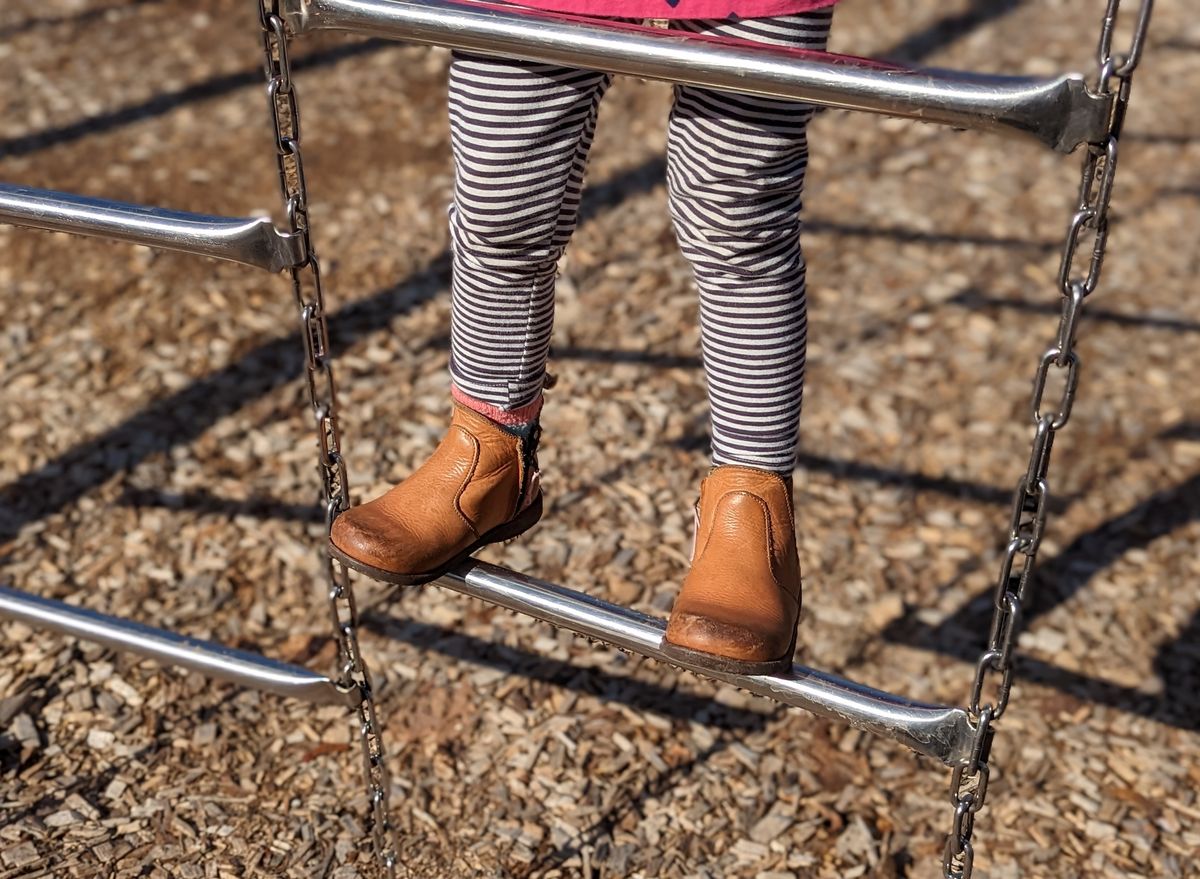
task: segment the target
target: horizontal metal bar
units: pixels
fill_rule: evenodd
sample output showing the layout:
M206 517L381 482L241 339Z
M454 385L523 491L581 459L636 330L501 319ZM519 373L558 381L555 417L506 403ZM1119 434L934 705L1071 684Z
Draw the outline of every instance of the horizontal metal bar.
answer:
M276 272L304 261L303 246L298 236L279 231L268 218L231 218L168 210L10 184L0 183L0 223L106 238L231 261Z
M0 617L18 620L33 627L49 630L148 658L168 666L176 666L253 689L321 705L357 705L361 699L358 690L343 691L330 679L301 666L276 661L257 654L178 634L0 586Z
M570 589L472 560L437 581L442 586L632 652L740 687L747 691L828 717L897 741L918 752L936 758L951 766L967 762L976 731L965 710L915 702L796 664L789 675L745 676L710 671L666 657L661 650L665 621Z
M320 30L338 30L542 62L590 68L722 90L793 99L826 106L871 112L959 127L1027 135L1063 153L1104 138L1112 110L1112 98L1091 94L1078 73L1046 79L909 68L841 55L759 45L748 41L671 31L462 0L283 0L284 17L291 33L302 34Z

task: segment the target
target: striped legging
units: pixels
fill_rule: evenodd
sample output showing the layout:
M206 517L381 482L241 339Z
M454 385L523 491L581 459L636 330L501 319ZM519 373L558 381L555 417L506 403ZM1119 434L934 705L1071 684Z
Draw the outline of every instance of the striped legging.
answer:
M806 346L805 264L800 247L801 191L808 158L806 128L814 110L805 104L677 86L668 126L668 203L681 250L692 266L700 298L701 341L712 419L713 461L791 473L795 463ZM449 106L456 173L455 199L450 211L453 251L451 372L457 391L508 412L530 406L540 396L551 339L556 265L575 227L585 169L601 99L612 79L605 73L456 53L451 66ZM671 26L698 33L727 35L782 46L823 49L829 32L832 9L762 20L674 21Z

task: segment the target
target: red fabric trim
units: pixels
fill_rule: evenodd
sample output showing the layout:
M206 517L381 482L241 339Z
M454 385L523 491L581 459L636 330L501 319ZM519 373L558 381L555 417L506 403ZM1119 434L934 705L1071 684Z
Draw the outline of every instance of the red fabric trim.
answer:
M459 389L456 385L452 385L451 391L453 399L464 406L499 424L514 426L526 424L539 416L543 406L544 398L541 394L532 402L516 409L510 410L505 410L490 403L471 397Z
M508 0L518 5L541 10L605 17L656 19L695 19L764 18L802 13L834 5L839 0L678 0L673 4L666 0Z

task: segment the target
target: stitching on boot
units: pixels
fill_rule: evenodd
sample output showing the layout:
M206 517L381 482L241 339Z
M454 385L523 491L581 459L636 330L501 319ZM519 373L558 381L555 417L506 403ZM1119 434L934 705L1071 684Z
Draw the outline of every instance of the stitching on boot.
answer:
M470 432L460 426L456 425L454 429L460 430L470 441L473 452L472 462L463 481L455 495L454 502L454 508L476 539L480 536L474 524L461 508L461 500L467 488L474 477L480 458L480 442Z
M713 515L714 521L721 505L728 498L735 495L742 495L753 500L762 510L766 527L766 554L769 568L776 588L786 593L788 591L780 584L780 573L774 558L773 548L774 542L774 528L771 520L770 509L762 498L744 489L734 489L722 494L715 504ZM700 554L701 559L710 542L713 527L710 527L704 547Z

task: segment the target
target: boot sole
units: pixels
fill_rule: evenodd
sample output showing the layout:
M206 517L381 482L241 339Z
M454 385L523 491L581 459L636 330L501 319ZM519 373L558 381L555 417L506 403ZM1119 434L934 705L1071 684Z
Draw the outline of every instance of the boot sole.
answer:
M539 493L538 497L524 510L513 519L482 535L477 541L433 571L416 574L403 574L368 565L346 554L329 541L328 550L331 556L346 566L375 580L394 585L405 586L422 585L436 580L486 546L513 539L536 525L543 515L543 496Z
M790 672L794 661L794 653L797 642L797 634L794 629L786 654L778 659L762 661L737 660L673 644L664 638L660 646L662 653L670 660L685 663L685 671L692 667L721 673L741 675L772 675Z

